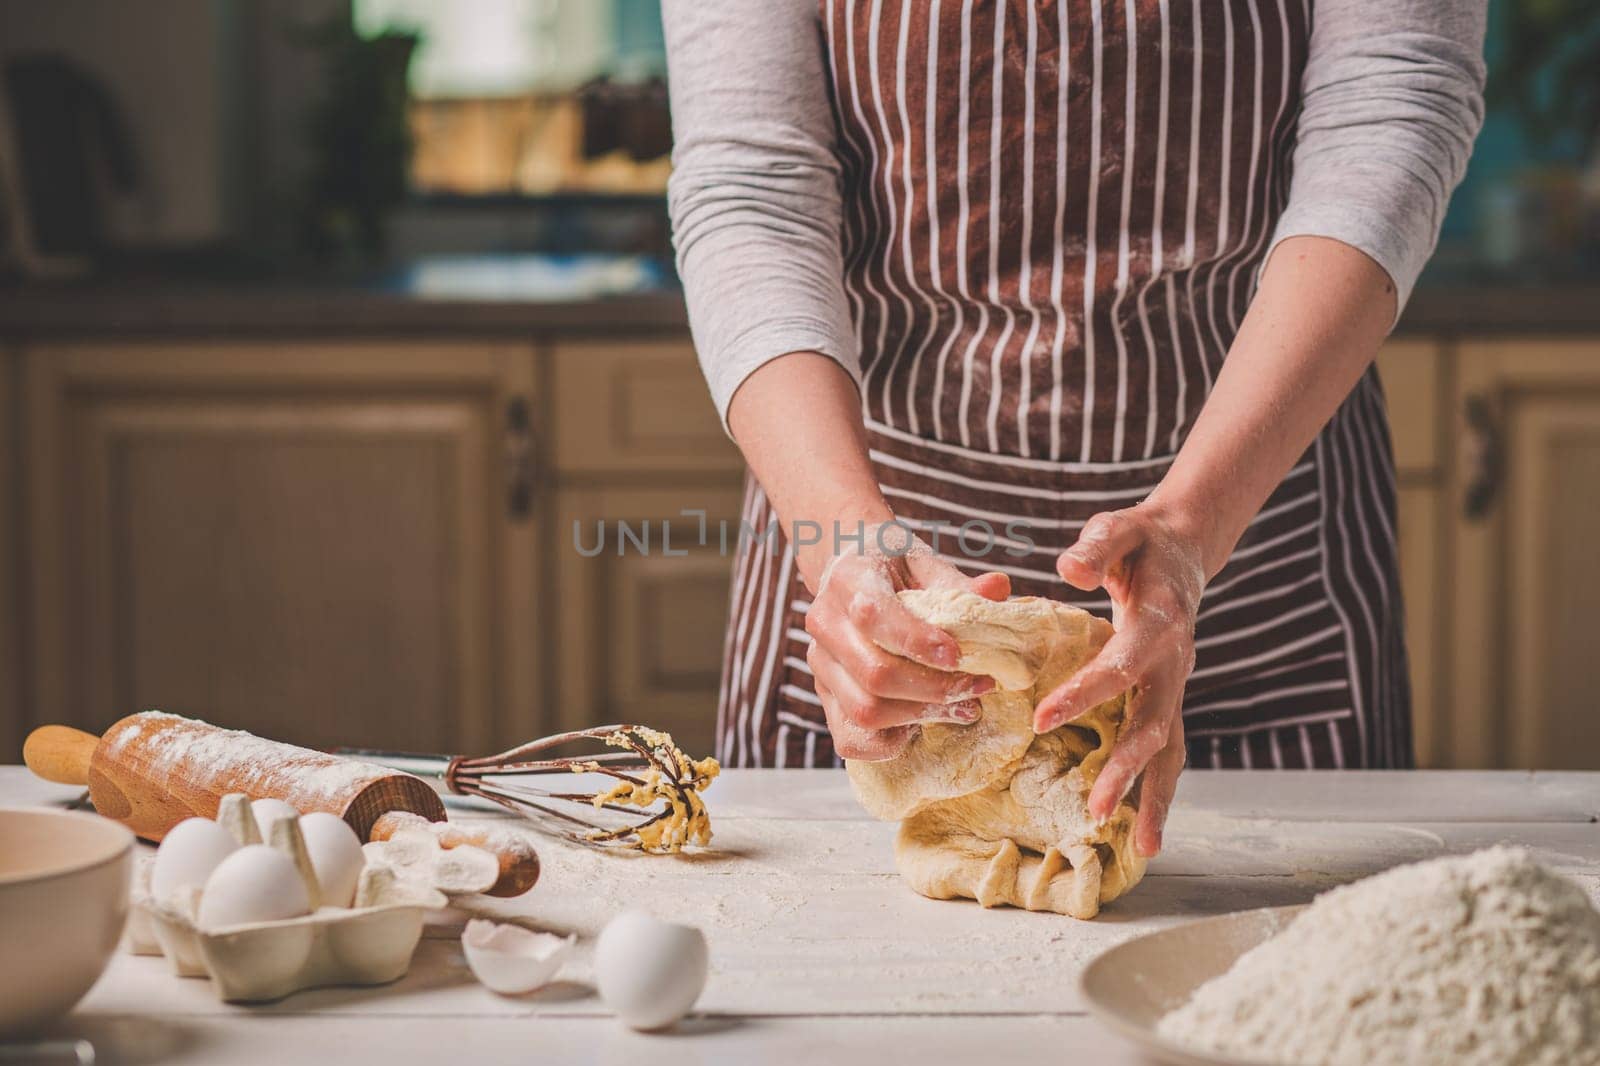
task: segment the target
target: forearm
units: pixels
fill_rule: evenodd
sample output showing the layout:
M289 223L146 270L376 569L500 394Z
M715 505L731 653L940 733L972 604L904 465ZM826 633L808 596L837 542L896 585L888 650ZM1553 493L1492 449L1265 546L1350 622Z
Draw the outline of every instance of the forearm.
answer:
M732 434L776 511L786 534L799 522L814 522L822 529L820 543L797 546L797 565L809 588L815 593L822 569L832 553L834 523L846 534L854 533L858 523L874 524L893 518L870 466L859 395L851 378L833 359L811 352L796 352L767 362L745 379L729 403L728 420Z
M1395 315L1396 295L1388 275L1370 258L1346 244L1322 237L1295 237L1280 243L1267 263L1257 292L1204 408L1167 476L1147 504L1199 541L1207 579L1220 570L1250 522L1370 365Z

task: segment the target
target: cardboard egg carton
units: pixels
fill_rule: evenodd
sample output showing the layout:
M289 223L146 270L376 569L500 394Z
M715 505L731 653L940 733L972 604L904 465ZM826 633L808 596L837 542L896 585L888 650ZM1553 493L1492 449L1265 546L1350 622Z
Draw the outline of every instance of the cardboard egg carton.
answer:
M211 928L200 927L196 919L201 892L196 888L164 900L150 896L147 864L136 879L126 943L134 953L165 955L177 976L210 978L221 1000L242 1003L273 1001L304 989L340 985L378 985L403 977L422 933L426 913L446 907L449 897L432 885L404 875L399 868L381 861L381 854L367 851L352 907L317 906L322 896L297 819L283 817L270 823L267 843L293 860L312 902L312 913L300 917ZM247 796L225 796L216 819L243 845L263 842Z

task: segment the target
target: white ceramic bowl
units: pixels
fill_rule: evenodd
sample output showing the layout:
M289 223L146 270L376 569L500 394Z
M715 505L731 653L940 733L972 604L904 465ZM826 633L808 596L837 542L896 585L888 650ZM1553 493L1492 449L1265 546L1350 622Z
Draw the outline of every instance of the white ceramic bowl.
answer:
M1092 1015L1139 1046L1151 1060L1176 1066L1245 1066L1242 1060L1172 1043L1158 1033L1159 1020L1168 1012L1185 1003L1199 986L1230 969L1240 956L1284 929L1306 906L1291 906L1245 911L1202 919L1134 938L1099 954L1080 976L1080 991Z
M134 835L123 826L94 814L33 808L0 809L0 943L5 943L5 965L0 968L0 1036L20 1034L44 1025L71 1009L98 979L117 944L127 915Z

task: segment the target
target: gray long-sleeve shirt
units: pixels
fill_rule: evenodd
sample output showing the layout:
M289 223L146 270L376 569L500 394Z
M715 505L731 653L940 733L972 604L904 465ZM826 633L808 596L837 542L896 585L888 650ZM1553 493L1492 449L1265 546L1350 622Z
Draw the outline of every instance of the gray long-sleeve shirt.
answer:
M742 381L764 363L793 351L816 351L834 359L859 382L861 367L843 285L840 172L817 0L664 0L675 145L669 198L679 264L700 362L722 417ZM1313 0L1312 31L1303 79L1290 195L1271 242L1308 234L1336 239L1366 253L1391 276L1402 308L1437 238L1451 191L1460 179L1482 118L1484 0Z

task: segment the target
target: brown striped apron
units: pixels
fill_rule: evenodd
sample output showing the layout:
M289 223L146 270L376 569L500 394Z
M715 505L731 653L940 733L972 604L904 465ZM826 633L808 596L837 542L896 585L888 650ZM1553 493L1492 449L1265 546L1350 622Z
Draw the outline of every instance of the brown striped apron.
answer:
M1110 617L1104 593L1078 593L1056 577L1053 562L1095 512L1134 505L1158 484L1200 410L1250 300L1272 228L1287 199L1300 84L1310 29L1309 0L1005 0L821 0L821 18L843 172L845 283L864 369L863 405L875 472L894 511L963 571L1005 570L1016 594L1053 596ZM1409 767L1409 697L1395 546L1395 483L1384 402L1375 372L1369 372L1267 502L1203 597L1184 712L1191 767ZM739 545L719 716L719 757L732 766L817 766L837 763L806 662L808 597L786 543L751 537ZM775 517L759 485L748 482L743 521L764 530ZM974 544L991 531L1006 550L971 559L958 530L967 522ZM1025 523L1026 539L1005 536L1013 523Z

